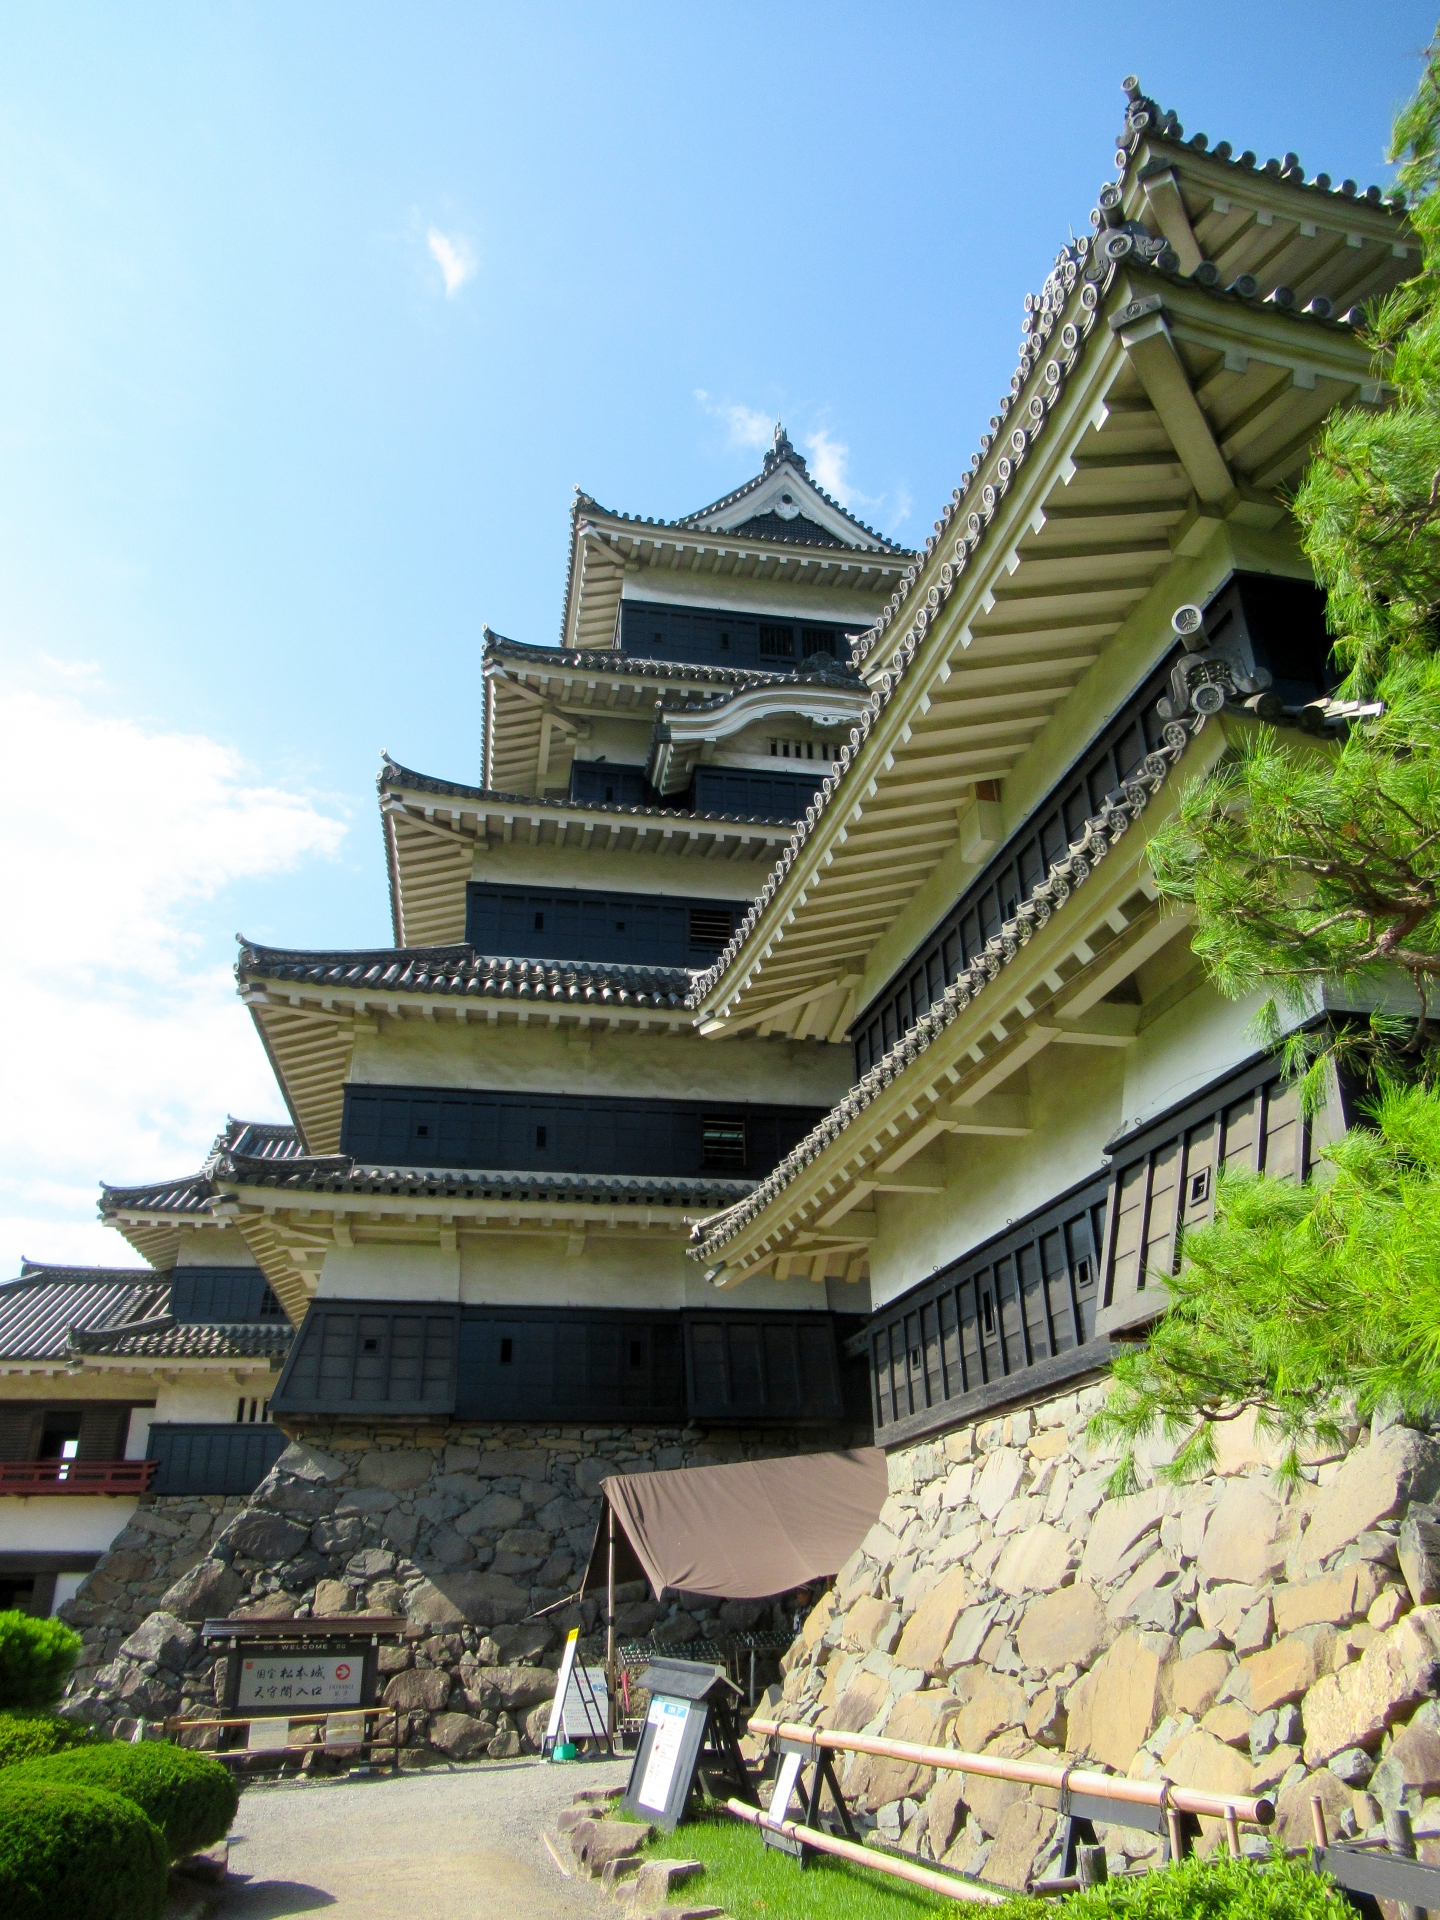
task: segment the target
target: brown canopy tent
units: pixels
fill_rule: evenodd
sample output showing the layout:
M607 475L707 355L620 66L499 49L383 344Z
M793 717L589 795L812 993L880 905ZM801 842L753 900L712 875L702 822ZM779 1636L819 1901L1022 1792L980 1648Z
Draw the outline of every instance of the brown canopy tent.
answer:
M877 1517L888 1490L885 1457L879 1449L869 1448L661 1472L613 1476L600 1483L607 1501L580 1593L643 1576L658 1598L666 1589L723 1599L764 1599L833 1575L861 1543ZM615 1554L613 1573L609 1562L612 1538Z
M886 1459L880 1449L869 1448L608 1478L600 1483L607 1501L579 1592L605 1590L610 1731L613 1738L616 1688L615 1593L617 1584L643 1577L658 1598L667 1590L724 1599L765 1599L833 1575L857 1549L876 1520L887 1493Z

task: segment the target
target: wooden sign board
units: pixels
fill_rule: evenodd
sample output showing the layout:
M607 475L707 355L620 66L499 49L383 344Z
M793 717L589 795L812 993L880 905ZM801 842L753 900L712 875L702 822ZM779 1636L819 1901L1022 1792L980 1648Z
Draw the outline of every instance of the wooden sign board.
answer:
M701 1771L723 1777L727 1789L756 1805L756 1796L740 1753L730 1706L735 1691L720 1667L693 1662L657 1658L641 1676L640 1684L651 1693L650 1705L621 1807L670 1831L684 1818Z

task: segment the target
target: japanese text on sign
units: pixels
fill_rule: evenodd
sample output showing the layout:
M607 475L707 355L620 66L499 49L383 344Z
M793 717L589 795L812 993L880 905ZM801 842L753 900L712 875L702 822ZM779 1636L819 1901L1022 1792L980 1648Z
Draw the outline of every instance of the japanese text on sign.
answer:
M363 1662L359 1657L303 1657L292 1655L246 1658L242 1665L236 1707L281 1710L359 1705L361 1701Z

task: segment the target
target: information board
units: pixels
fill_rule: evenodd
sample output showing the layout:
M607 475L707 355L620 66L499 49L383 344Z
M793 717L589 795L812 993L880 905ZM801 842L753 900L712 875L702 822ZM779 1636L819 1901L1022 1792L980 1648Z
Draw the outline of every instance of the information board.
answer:
M651 1701L647 1720L652 1736L645 1769L636 1797L642 1807L656 1813L663 1813L667 1807L690 1715L693 1709L693 1703L657 1698Z
M239 1710L258 1709L265 1712L310 1711L331 1707L362 1705L363 1659L352 1655L340 1656L313 1655L294 1652L247 1656L242 1659L235 1705Z

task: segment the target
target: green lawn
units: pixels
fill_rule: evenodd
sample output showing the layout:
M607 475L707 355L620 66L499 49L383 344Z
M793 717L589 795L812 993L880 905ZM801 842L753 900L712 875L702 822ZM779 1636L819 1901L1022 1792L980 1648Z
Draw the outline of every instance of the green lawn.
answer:
M832 1857L812 1854L803 1872L795 1858L764 1846L759 1831L736 1817L718 1814L680 1825L672 1834L657 1833L646 1851L647 1858L704 1860L707 1871L675 1896L688 1904L720 1906L737 1920L901 1920L917 1920L940 1911L955 1914L959 1903Z

